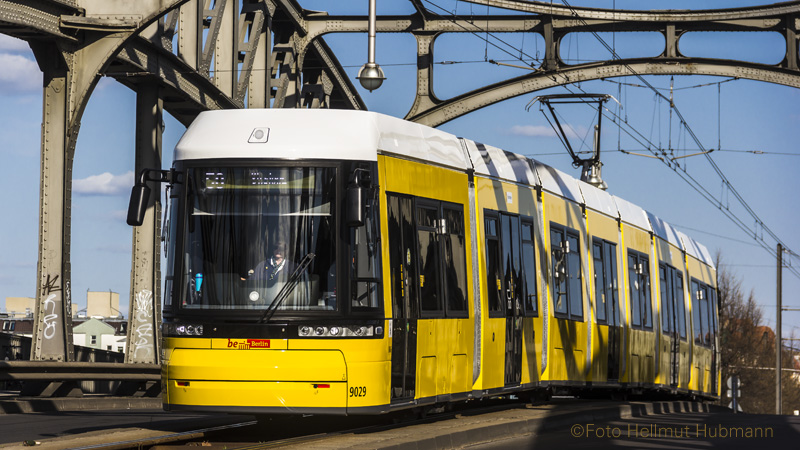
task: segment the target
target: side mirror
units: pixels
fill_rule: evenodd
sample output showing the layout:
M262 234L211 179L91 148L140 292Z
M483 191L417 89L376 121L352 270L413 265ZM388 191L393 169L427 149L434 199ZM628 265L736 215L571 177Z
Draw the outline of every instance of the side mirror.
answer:
M349 227L359 227L364 225L364 218L365 200L364 189L356 184L353 184L346 189L346 222Z
M141 226L143 222L149 199L151 190L145 183L138 183L132 187L131 194L127 217L127 224L131 226Z

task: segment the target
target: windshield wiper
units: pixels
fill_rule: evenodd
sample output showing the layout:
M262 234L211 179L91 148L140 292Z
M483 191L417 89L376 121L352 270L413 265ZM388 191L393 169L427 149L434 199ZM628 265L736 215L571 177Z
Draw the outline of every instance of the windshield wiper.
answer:
M265 323L270 320L280 305L289 295L293 291L297 284L300 277L310 264L315 257L315 253L308 253L303 258L286 283L273 300L263 314L258 323Z

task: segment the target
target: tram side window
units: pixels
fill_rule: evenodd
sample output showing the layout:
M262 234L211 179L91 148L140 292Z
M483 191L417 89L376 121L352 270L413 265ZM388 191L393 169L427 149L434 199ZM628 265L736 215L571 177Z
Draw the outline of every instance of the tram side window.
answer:
M702 326L702 342L705 346L710 344L710 338L711 330L709 324L709 306L708 289L705 285L701 285L700 290L700 319Z
M500 291L502 286L501 279L501 270L499 254L500 250L498 231L499 227L499 219L495 216L491 216L487 214L485 220L486 250L486 261L487 293L488 305L490 317L501 317L503 312Z
M602 242L596 240L593 244L594 277L595 279L595 298L596 318L598 323L607 323L607 311L605 291L604 287L606 283L605 276L605 271L603 257L603 251Z
M443 207L445 229L443 234L444 239L445 267L447 302L447 315L451 317L467 317L467 286L465 240L463 210L452 207Z
M442 300L439 293L440 275L439 266L440 262L439 247L437 237L438 213L437 208L425 206L417 206L417 235L419 246L419 257L420 265L419 284L421 307L424 316L441 315L444 311Z
M391 275L391 286L393 298L393 318L417 318L417 311L416 290L412 281L417 278L416 267L416 240L414 228L413 207L412 198L388 193L387 202L389 237L389 244Z
M555 225L551 225L551 245L553 276L553 297L556 314L573 320L583 320L583 303L581 283L580 243L577 232Z
M647 329L652 329L652 308L650 295L649 262L648 258L641 253L629 250L628 253L628 262L629 282L631 298L631 306L632 326Z
M593 255L594 267L596 302L596 312L597 322L603 324L607 324L611 326L617 326L619 322L618 311L617 275L616 260L616 244L600 239L594 239L592 255Z
M701 318L701 313L700 298L702 294L698 282L693 280L691 283L692 307L692 318L695 341L696 344L703 344L703 332Z
M670 333L674 330L673 317L674 319L673 300L674 296L672 282L674 269L663 264L659 265L659 278L661 305L662 333Z
M378 236L379 211L377 199L373 196L368 196L363 226L351 228L351 268L352 280L351 305L354 309L373 308L379 308L379 277L381 273L380 262L380 244Z
M170 215L166 227L166 244L168 248L167 255L167 264L164 275L165 279L164 296L164 309L172 309L173 303L173 291L175 276L175 256L179 251L178 247L180 234L178 232L180 224L182 203L180 200L183 196L184 183L176 183L170 191L167 208L170 208Z
M681 339L686 340L687 335L686 331L686 319L685 306L684 291L683 278L682 274L676 271L674 290L676 297L677 312L678 328Z
M570 292L570 319L582 319L583 315L583 304L581 280L580 242L577 235L567 231L569 276Z
M619 300L618 287L617 264L617 256L616 244L605 241L603 242L604 254L605 282L606 303L608 308L608 324L614 326L619 326Z
M641 301L639 297L640 292L639 287L639 279L637 271L638 262L636 256L632 254L628 254L628 268L631 314L631 322L633 327L641 327Z
M533 222L529 219L522 219L522 249L524 277L524 310L526 315L537 316L538 312L537 287L536 266L533 227Z
M552 284L553 290L553 294L554 310L556 314L568 315L567 292L567 274L566 257L563 246L565 242L563 230L551 227L551 246L552 260L551 264L553 276L553 280Z

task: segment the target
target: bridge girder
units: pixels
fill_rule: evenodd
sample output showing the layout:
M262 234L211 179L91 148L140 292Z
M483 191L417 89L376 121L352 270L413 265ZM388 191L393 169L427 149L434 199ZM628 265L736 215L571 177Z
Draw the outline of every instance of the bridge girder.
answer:
M698 11L630 11L577 8L534 2L510 0L467 0L473 3L526 12L532 15L474 15L449 18L423 11L413 2L418 12L410 16L384 16L377 19L377 31L387 33L411 33L417 39L417 89L412 107L406 115L406 119L436 126L485 106L540 89L586 80L626 75L592 76L592 71L610 70L613 74L621 66L628 75L643 74L713 75L745 78L797 87L800 67L800 1L753 7ZM538 66L530 66L534 73L486 86L447 100L440 100L433 91L435 39L445 33L474 33L478 32L523 32L540 34L544 40L545 54ZM680 38L688 32L775 32L785 36L785 58L777 65L756 64L748 62L689 57L680 51ZM664 37L665 46L660 55L624 61L611 57L614 62L568 65L561 57L559 49L563 38L569 34L583 32L658 32ZM308 17L308 41L330 33L367 32L367 16L318 16ZM631 64L645 68L646 72L630 72ZM533 89L528 86L542 86Z
M71 361L73 357L71 321L71 267L70 260L72 167L80 120L91 93L104 69L123 44L138 31L184 0L153 0L135 3L114 2L120 8L110 17L109 2L98 0L85 0L80 2L43 2L38 5L46 9L34 17L35 27L49 29L55 13L63 13L58 16L59 29L68 29L77 40L66 38L51 30L43 36L27 37L43 75L43 92L44 100L42 129L39 240L39 258L37 266L36 304L31 359L40 360ZM28 5L7 2L2 5L4 12L30 11ZM85 6L97 12L100 16L85 16ZM70 6L77 15L64 13Z
M422 106L418 107L416 103L405 119L435 127L474 111L493 104L522 95L562 85L594 80L635 75L704 75L740 78L779 84L800 89L800 73L757 64L744 65L740 62L702 58L686 58L678 62L671 60L656 61L650 60L620 60L612 62L590 63L561 69L557 71L538 71L477 89L446 100L440 100L430 96L420 101Z

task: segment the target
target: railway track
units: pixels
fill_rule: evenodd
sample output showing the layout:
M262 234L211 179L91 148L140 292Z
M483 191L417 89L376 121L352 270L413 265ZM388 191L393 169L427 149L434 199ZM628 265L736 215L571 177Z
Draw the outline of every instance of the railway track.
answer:
M214 427L202 428L158 436L86 445L79 447L71 447L72 450L166 450L185 449L189 447L202 447L209 450L247 450L268 449L317 443L336 437L347 435L364 435L452 419L464 415L477 416L494 412L526 408L529 404L520 401L500 399L490 399L476 406L468 406L459 405L449 410L432 408L387 414L382 416L359 416L341 417L319 416L278 416Z

